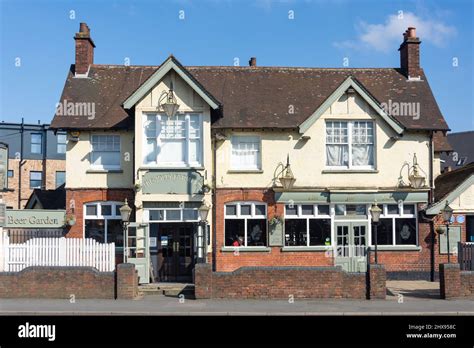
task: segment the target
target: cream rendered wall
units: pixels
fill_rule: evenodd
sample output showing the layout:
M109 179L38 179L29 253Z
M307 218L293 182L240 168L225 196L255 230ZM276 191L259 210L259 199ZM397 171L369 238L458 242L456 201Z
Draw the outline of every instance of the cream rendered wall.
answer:
M329 108L313 125L305 135L312 137L308 140L303 140L298 132L272 131L240 132L236 130L226 132L227 140L218 143L217 156L217 186L222 188L229 187L268 187L272 185L272 180L276 166L280 162L286 162L286 157L289 153L292 170L296 178L295 187L365 188L387 188L397 186L401 168L406 160L411 164L415 152L420 166L428 176L429 169L429 136L421 133L406 133L398 140L390 139L396 135L388 124L359 96L352 96L348 98L344 95ZM332 171L324 172L326 159L325 146L325 123L327 119L342 120L360 120L371 119L376 122L376 151L375 156L376 168L375 172L345 172L339 173ZM232 173L230 166L231 145L230 134L251 134L261 136L262 164L263 173ZM408 183L406 168L403 172L404 181Z
M472 185L459 196L451 202L449 203L452 209L456 212L473 213L474 211L474 185Z
M433 159L433 179L434 179L441 174L441 167L442 163L441 161L440 154L439 153L435 153Z
M68 139L67 145L66 158L66 188L133 188L133 131L95 131L93 132L81 131L78 143ZM90 165L91 137L92 134L107 135L120 135L121 143L121 167L122 173L99 172L92 169Z
M210 107L178 74L171 70L141 101L136 104L135 109L135 135L136 139L135 148L135 168L137 168L136 183L140 184L143 176L148 170L143 164L143 139L144 135L143 126L143 116L148 112L157 112L159 99L163 91L168 91L172 80L174 91L179 107L179 112L194 112L202 114L203 121L202 128L203 156L202 167L193 169L197 170L204 178L204 182L211 186L212 180L212 157L211 140L210 117ZM158 201L162 202L167 201L203 201L203 195L192 196L186 195L154 194L143 195L141 190L136 193L137 215L137 221L142 221L143 215L143 209L141 209L143 201ZM205 195L205 201L210 207L212 203L211 193ZM170 167L153 167L156 168L165 169ZM208 219L210 223L210 219L212 211L210 211Z

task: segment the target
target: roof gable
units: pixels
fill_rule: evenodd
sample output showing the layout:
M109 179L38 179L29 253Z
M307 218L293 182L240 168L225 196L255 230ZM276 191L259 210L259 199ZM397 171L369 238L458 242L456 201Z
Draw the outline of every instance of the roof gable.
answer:
M401 134L403 130L399 123L387 114L378 103L358 82L358 81L351 76L348 76L343 83L339 85L333 93L318 107L314 113L301 124L299 126L299 132L303 134L319 119L324 112L346 92L348 88L354 88L357 92L390 126L397 134Z
M449 203L454 201L457 198L471 186L474 185L474 174L472 174L466 179L458 186L446 196L441 199L429 208L426 211L427 215L435 215L439 214L444 207L446 200Z
M219 102L198 82L192 76L173 56L170 56L141 86L126 99L122 106L126 109L130 109L137 103L161 80L170 70L174 70L199 96L201 96L212 109L219 109Z

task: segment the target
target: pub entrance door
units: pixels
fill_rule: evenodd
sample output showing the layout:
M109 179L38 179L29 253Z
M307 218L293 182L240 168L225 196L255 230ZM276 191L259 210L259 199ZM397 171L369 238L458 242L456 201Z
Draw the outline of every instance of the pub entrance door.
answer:
M195 233L198 225L194 223L152 223L151 226L152 235L156 235L156 246L151 250L152 254L154 267L154 272L155 280L161 282L192 282L192 273L195 262Z

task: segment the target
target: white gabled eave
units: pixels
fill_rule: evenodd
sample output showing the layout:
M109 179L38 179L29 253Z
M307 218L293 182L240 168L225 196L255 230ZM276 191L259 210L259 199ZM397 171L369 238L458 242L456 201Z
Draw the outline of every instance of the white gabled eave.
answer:
M359 85L350 75L323 103L316 111L299 126L299 130L300 134L305 134L310 127L316 122L327 109L345 93L347 89L351 87L354 88L361 97L385 120L398 135L402 134L404 130L393 118L389 116L373 98L363 89Z
M435 215L439 214L444 207L446 200L449 204L457 198L471 186L474 185L474 174L472 174L467 178L459 185L452 191L447 195L431 206L426 209L426 215Z
M144 83L122 104L125 109L130 109L140 101L170 70L174 70L200 97L204 99L209 106L214 110L219 108L219 105L214 101L183 71L181 67L176 64L170 57L165 63L161 65L157 71Z

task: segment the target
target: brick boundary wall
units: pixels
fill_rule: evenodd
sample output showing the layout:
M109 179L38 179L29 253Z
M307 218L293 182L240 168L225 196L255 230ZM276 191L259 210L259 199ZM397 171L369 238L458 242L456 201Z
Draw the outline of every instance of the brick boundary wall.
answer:
M367 299L367 284L366 273L347 273L339 267L242 267L232 272L212 272L211 264L196 264L194 272L195 290L195 299L214 298L255 298L288 299L291 295L295 298L344 298ZM372 282L377 283L376 290L385 289L385 277L378 276L385 273L383 267L372 274L378 278Z
M463 297L467 297L474 296L474 271L460 271L460 265L455 263L451 263L449 264L439 264L440 280L440 297L443 299L447 299Z
M461 296L467 296L465 297L474 296L474 271L462 271L460 272L461 284Z
M368 299L386 299L386 282L387 276L386 271L384 265L378 264L368 264L367 281L368 281L367 285Z
M116 291L118 299L133 299L138 296L138 272L135 268L135 265L130 263L117 264L116 275Z
M90 267L37 266L28 267L18 272L0 272L0 298L38 298L61 299L70 299L72 294L76 299L112 299L117 298L130 299L135 297L138 293L138 276L133 264L118 264L116 272L99 272L96 268Z

